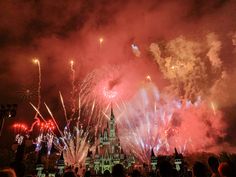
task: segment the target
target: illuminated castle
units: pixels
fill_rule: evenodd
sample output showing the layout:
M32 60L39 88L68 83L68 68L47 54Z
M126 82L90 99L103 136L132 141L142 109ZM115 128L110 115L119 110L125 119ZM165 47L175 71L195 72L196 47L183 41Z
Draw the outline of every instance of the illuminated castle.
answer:
M111 107L111 112L110 119L107 124L106 128L99 132L99 137L97 137L99 141L97 147L96 145L96 150L94 155L90 150L88 153L85 164L86 166L86 170L90 170L96 174L102 174L107 170L111 172L112 171L112 167L116 164L122 164L125 168L129 168L131 166L135 163L135 161L134 157L130 155L130 156L125 155L120 145L120 142L118 137L117 136L117 129L115 123L115 117L113 111Z

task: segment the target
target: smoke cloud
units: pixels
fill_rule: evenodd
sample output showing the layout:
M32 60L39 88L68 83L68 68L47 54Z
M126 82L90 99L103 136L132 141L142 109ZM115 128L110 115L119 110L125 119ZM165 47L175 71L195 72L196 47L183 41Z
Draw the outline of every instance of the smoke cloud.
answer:
M236 134L231 127L234 120L228 113L232 111L235 116L236 112L232 110L236 102L234 91L236 87L235 82L235 56L236 2L231 0L168 0L149 1L119 0L115 1L109 0L83 0L53 1L42 0L36 1L18 1L6 0L0 2L0 79L4 86L0 88L1 103L19 103L18 112L19 119L23 117L32 123L34 112L27 102L19 100L19 91L25 94L24 89L37 87L37 68L31 62L33 57L39 58L42 68L42 99L51 105L55 105L54 111L58 111L58 90L62 91L66 97L70 95L71 86L69 61L74 58L76 74L76 83L79 83L93 71L112 66L119 67L120 73L114 78L106 77L110 89L118 89L129 92L124 94L125 101L129 101L137 91L147 75L151 76L152 82L156 84L162 93L167 93L172 97L179 97L183 99L190 99L194 104L199 96L208 103L213 102L217 110L222 112L222 116L229 129L226 133L229 137ZM132 44L138 45L138 50L133 51ZM112 73L112 69L106 69L107 74ZM232 143L232 139L228 138L227 142ZM98 42L102 36L103 42ZM37 100L32 98L32 103ZM58 112L58 121L60 117Z

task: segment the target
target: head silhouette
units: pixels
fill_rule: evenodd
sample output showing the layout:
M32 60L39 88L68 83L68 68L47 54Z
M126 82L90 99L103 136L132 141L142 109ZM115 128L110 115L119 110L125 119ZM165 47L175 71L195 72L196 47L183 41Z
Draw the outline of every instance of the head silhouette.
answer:
M68 171L64 173L63 177L76 177L75 173L71 171Z
M10 168L5 168L7 169L0 170L0 177L16 177L15 171L14 170Z
M113 167L112 172L112 176L115 177L125 177L125 170L123 166L124 165L118 164L117 164Z
M133 171L131 175L131 177L141 177L141 174L137 169Z
M233 170L231 166L226 162L221 162L223 163L220 163L218 170L221 177L233 177Z
M207 165L202 164L204 163L199 162L195 162L194 166L193 167L193 173L195 177L207 177L208 175L208 170L206 166Z
M164 159L161 163L160 161L160 168L159 166L160 172L161 177L171 177L173 172L173 168L170 162L165 160Z
M208 159L208 164L211 169L212 172L214 173L218 173L219 162L217 158L213 156L210 156Z
M111 175L110 171L109 170L105 170L103 176L106 177L110 177Z

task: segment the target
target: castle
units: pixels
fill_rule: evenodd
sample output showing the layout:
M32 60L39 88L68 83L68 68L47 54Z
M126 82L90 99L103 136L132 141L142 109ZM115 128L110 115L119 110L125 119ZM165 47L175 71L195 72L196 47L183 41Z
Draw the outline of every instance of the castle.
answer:
M121 147L119 139L117 135L117 130L115 122L115 118L112 107L111 110L110 119L108 122L106 128L103 129L103 131L100 131L98 137L97 137L99 142L96 148L95 154L93 154L90 150L88 153L85 164L86 166L86 170L88 170L92 171L96 174L102 174L107 170L111 172L112 171L112 167L116 164L121 164L126 168L128 168L132 166L135 162L135 158L131 155L125 155Z
M115 117L113 111L112 107L109 121L107 123L107 127L102 130L98 133L98 138L97 136L98 141L95 152L89 151L88 152L85 163L85 167L86 171L91 171L92 174L100 175L103 174L107 169L111 174L112 170L112 167L116 164L121 164L127 169L131 169L131 171L133 167L143 168L143 164L136 160L134 156L132 155L126 155L123 151L121 147L119 139L117 135L117 130L115 122ZM58 174L63 174L65 166L63 156L61 153L60 159L57 162L57 168ZM38 176L44 176L45 174L43 173L44 167L41 161L41 155L38 159L36 167L37 175ZM150 165L152 171L156 171L157 162L157 158L152 150Z

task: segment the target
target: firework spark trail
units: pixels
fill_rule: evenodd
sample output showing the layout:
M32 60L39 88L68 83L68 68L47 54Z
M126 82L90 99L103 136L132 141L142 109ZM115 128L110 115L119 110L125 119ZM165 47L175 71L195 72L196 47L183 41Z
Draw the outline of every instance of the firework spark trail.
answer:
M46 137L47 141L48 155L50 155L53 143L54 136L52 135L54 134L47 134Z
M52 119L58 130L61 135L62 137L63 135L63 134L58 125L51 111L47 105L48 104L44 103L45 106Z
M78 109L79 113L77 122L79 122L81 117L80 118L81 114L81 98L79 93L78 105ZM77 126L78 128L78 125Z
M35 142L36 146L35 150L36 152L40 151L41 147L41 143L43 139L43 135L41 132L40 134L36 139L36 144Z
M104 42L104 38L102 37L100 37L99 40L99 44L100 50Z
M216 115L216 110L215 106L213 102L211 102L211 105L214 115Z
M66 118L66 124L68 121L67 112L65 106L63 97L60 91L59 92L60 98L63 109L65 120Z
M38 98L37 109L40 110L41 102L41 68L40 61L36 58L34 58L33 61L36 65L37 63L38 69L38 92L37 90L38 94ZM38 115L38 112L36 112L35 117L36 119Z
M90 123L92 116L94 112L95 102L95 101L94 99L92 106L89 117L88 124L89 126L90 124Z
M131 44L131 48L133 53L136 57L140 57L141 55L141 53L138 46L135 44Z
M45 123L47 122L41 114L39 110L31 103L30 104L37 113Z
M78 102L79 106L79 118L83 121L81 118L82 118L81 114L85 114L86 115L82 117L86 117L88 118L86 122L89 127L92 125L95 126L95 135L97 131L100 124L103 124L103 116L102 112L104 104L100 97L98 96L95 88L100 80L97 78L100 78L100 76L102 74L95 70L88 74L82 82L80 86L79 93L79 98ZM88 109L83 109L85 108L90 108Z
M72 99L71 97L72 101L72 112L71 119L73 119L75 114L76 108L76 102L75 98L76 94L75 77L75 75L74 62L72 59L70 62L70 67L72 74L72 84L71 82L72 87L72 91L71 95Z
M34 128L35 125L41 122L40 121L40 120L37 116L36 120L32 123L30 130L29 128L29 132L32 132Z

